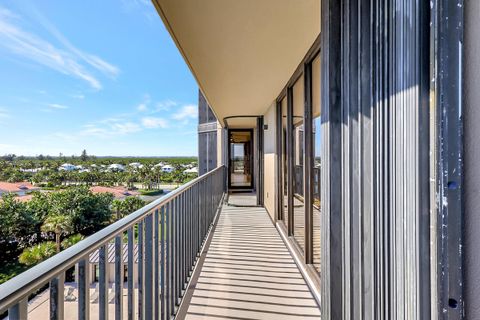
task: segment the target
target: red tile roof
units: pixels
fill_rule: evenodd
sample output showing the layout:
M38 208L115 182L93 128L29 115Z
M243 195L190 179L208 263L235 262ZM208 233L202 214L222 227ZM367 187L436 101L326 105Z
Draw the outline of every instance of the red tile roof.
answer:
M94 193L111 193L113 194L115 198L124 198L130 196L136 196L140 194L139 192L127 190L126 188L122 187L110 187L98 186L94 186L89 189Z
M7 192L11 192L30 191L39 190L39 188L38 187L34 187L31 183L27 182L20 182L14 183L4 182L0 182L0 191Z

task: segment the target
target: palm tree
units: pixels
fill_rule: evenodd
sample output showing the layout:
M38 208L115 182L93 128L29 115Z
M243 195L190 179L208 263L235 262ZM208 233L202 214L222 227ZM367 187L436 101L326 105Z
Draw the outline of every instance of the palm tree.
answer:
M41 228L42 232L51 232L55 233L55 240L57 254L61 249L61 236L73 232L73 225L70 217L66 215L58 214L49 214L45 220Z
M56 253L56 244L50 241L48 241L33 246L25 249L23 251L19 257L19 262L28 266L34 265L39 263L47 259L52 256Z
M61 243L61 247L64 249L66 249L74 245L84 239L84 236L80 234L76 234L69 236L70 237L64 239Z

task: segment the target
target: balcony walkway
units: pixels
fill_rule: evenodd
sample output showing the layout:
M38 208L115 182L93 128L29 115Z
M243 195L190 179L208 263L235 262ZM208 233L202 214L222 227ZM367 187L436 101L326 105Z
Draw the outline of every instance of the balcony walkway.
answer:
M213 237L206 253L199 277L193 280L187 296L188 311L180 313L178 318L191 319L319 319L320 311L302 276L264 208L244 207L236 207L225 205L222 209Z

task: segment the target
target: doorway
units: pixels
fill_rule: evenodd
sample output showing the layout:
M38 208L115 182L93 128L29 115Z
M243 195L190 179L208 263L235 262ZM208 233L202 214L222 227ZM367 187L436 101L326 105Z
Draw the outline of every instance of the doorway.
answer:
M242 189L249 190L253 189L253 130L249 129L231 129L229 132L229 188L234 189Z

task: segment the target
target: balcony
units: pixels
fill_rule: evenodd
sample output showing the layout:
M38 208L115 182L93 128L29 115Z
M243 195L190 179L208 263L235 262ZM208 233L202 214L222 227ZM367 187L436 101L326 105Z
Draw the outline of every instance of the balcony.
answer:
M56 319L203 319L207 318L270 319L300 319L319 318L320 312L317 303L281 237L263 207L230 206L225 200L225 167L220 167L186 184L162 198L122 219L66 250L47 260L0 286L0 313L8 312L9 319ZM75 267L75 282L65 283L65 272ZM29 301L33 294L38 295Z

